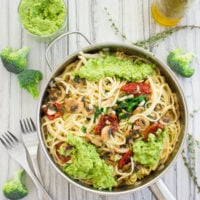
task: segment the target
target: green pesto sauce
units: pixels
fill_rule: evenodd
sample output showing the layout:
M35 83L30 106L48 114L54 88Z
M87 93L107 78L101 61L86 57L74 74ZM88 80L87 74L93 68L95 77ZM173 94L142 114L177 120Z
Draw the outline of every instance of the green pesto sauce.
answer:
M139 140L133 143L133 151L134 153L133 160L139 163L150 167L153 166L158 163L162 149L163 149L163 142L167 135L167 129L164 131L163 132L159 129L156 133L157 137L153 134L149 134L148 141L149 142L142 141L144 140Z
M29 32L35 35L42 36L49 35L57 31L64 25L66 16L66 8L64 3L63 0L22 0L19 7L19 14L20 20L24 28Z
M155 66L153 65L148 64L140 62L134 63L132 60L128 59L122 59L113 54L109 55L105 56L107 57L92 58L87 61L85 65L78 70L74 72L74 74L80 76L81 78L85 78L90 81L97 81L104 77L115 77L129 81L137 81L142 80L148 76L149 75L151 75Z
M94 188L103 189L107 189L111 190L114 185L115 187L116 183L116 182L114 178L114 170L112 166L105 163L105 161L100 158L95 146L86 142L85 140L77 136L72 135L74 134L69 134L67 139L67 143L71 145L73 148L71 152L72 162L63 167L63 171L67 174L75 178L82 179L88 179L92 181L93 185Z

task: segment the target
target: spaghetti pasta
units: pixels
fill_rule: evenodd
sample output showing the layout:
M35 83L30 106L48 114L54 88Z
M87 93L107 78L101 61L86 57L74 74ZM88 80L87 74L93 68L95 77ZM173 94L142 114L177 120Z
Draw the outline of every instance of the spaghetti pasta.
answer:
M52 80L48 88L48 93L43 102L42 110L44 114L41 119L41 128L45 144L55 162L61 169L73 163L72 155L74 152L73 145L68 144L67 140L69 133L81 138L86 142L94 146L99 154L100 159L104 160L107 165L112 167L113 171L113 177L116 182L112 187L119 187L122 185L135 185L139 183L143 177L147 176L153 171L164 165L172 152L178 139L180 132L180 117L178 101L176 95L172 90L161 74L158 68L154 68L153 73L138 81L132 81L114 76L106 76L94 81L75 75L75 73L85 65L89 59L107 56L101 52L94 54L85 54L81 52L76 61L67 66L63 72ZM134 56L129 56L120 51L114 54L121 60L126 59L130 60L134 63L144 63L151 64L150 61ZM87 185L92 185L94 181L92 178L81 178L75 175L72 177ZM137 155L137 150L133 147L140 143L143 147L143 155ZM151 154L151 148L156 148L151 146L151 142L157 143L157 156ZM137 88L130 94L133 89L127 86L129 92L122 91L121 88L131 82L131 87L135 86ZM143 86L149 85L150 93L143 91ZM149 157L155 157L150 165L148 161ZM149 152L144 152L146 147Z

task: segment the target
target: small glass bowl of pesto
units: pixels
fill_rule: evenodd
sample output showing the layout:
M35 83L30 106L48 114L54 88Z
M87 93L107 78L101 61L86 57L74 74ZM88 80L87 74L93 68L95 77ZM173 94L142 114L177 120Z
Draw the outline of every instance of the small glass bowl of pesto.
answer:
M27 33L40 41L48 42L52 40L65 31L67 19L66 20L67 14L67 9L65 4L63 0L21 0L21 1L18 8L19 18L23 28L27 31Z

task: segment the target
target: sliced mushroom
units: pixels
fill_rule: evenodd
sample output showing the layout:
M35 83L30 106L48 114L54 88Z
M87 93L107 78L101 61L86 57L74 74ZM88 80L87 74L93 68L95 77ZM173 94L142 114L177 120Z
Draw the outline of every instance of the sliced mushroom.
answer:
M160 122L165 124L169 123L174 120L174 116L172 111L169 111L163 116L162 117L160 120Z
M65 94L66 94L64 89L63 86L59 85L55 87L53 87L48 90L50 99L54 101L61 101L65 98Z
M101 146L102 145L101 136L97 135L87 134L85 136L91 143L96 145L97 146Z
M110 139L110 135L114 134L113 133L113 127L112 127L108 125L109 126L106 126L102 129L101 134L101 138L104 143L105 143Z
M133 130L132 129L131 134L129 141L132 142L132 140L135 140L141 137L142 136L142 132L140 132L137 130Z
M83 102L78 101L71 98L65 98L65 102L64 100L65 104L64 105L67 112L74 113L80 113L83 109L84 107Z
M89 107L92 107L87 103L86 98L84 95L81 99L81 102L83 102L84 108L86 112L86 113L90 115L94 113L94 109Z
M142 131L146 130L146 129L150 124L149 120L143 117L140 117L140 118L136 120L133 124L133 130L138 131Z

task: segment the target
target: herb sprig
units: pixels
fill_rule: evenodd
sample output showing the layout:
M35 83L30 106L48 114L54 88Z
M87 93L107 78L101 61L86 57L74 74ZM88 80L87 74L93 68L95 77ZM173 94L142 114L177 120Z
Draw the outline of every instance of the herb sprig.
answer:
M194 28L200 29L200 26L192 25L182 25L173 27L158 33L154 35L149 37L148 39L142 40L135 42L133 42L127 38L125 34L121 32L115 23L109 11L108 12L108 8L105 7L104 9L108 17L108 21L111 23L111 27L114 29L115 33L121 37L123 39L129 42L134 45L145 48L145 49L150 47L150 46L152 47L159 44L157 43L161 41L162 41L174 33L180 30L187 29L196 29Z
M194 138L191 134L188 134L188 156L186 156L186 153L184 149L183 149L182 153L182 157L185 165L186 166L191 177L198 190L199 193L200 191L200 184L198 183L198 179L195 173L195 147L198 147L200 150L200 142Z
M200 107L199 109L194 109L189 115L192 119L195 115L196 114L200 111Z

